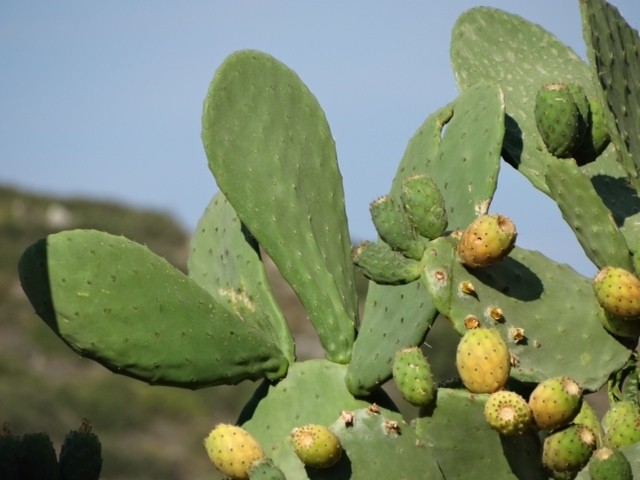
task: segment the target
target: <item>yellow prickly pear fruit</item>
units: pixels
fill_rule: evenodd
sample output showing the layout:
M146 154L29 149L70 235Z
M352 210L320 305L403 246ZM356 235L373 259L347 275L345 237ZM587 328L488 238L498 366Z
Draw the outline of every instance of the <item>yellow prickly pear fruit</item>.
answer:
M249 471L254 463L265 458L264 451L258 442L251 434L241 427L227 424L218 424L204 440L204 445L210 459L217 469L227 476L234 480L249 480Z
M295 452L300 459L306 466L314 468L328 468L332 466L340 459L342 452L342 448L339 439L330 429L325 426L316 424L308 424L294 429L291 433L291 439L293 443Z
M528 430L533 423L533 419L531 410L527 402L523 397L516 393L510 391L503 390L492 393L489 397L485 405L484 412L485 418L491 427L498 432L503 435L509 436L522 434Z
M466 331L458 345L456 355L456 366L463 383L468 390L474 393L493 393L503 388L508 380L510 371L510 357L507 345L497 330L480 327Z
M517 234L515 226L508 217L496 214L492 215L484 214L475 219L462 233L457 246L457 256L462 264L471 268L477 268L489 266L501 260L510 253L514 246Z
M633 319L640 318L640 279L630 272L622 268L608 266L601 269L596 275L593 280L593 285L596 297L598 301L605 311L618 317Z
M576 417L580 410L582 399L582 389L575 381L568 377L563 377L559 376L546 379L539 383L530 395L529 402L536 423L540 429L554 430L568 424Z

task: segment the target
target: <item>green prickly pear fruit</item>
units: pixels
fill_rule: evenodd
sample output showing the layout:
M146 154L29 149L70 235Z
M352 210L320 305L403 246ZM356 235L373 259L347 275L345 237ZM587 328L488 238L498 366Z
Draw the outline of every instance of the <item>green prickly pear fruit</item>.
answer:
M535 388L531 394L529 400L529 405L533 413L534 420L539 428L549 430L553 430L564 426L570 423L577 415L580 410L582 401L582 389L575 381L567 377L554 377L542 381Z
M0 478L8 480L20 480L20 473L19 469L20 461L20 438L12 433L11 429L8 423L4 423L0 434Z
M340 458L342 454L342 448L338 438L327 426L316 424L308 424L294 429L290 436L293 443L295 453L306 466L314 468L328 468L334 465Z
M465 331L457 347L456 358L456 366L462 381L467 389L473 393L493 393L503 388L509 378L510 368L510 356L507 345L497 330L481 327Z
M594 97L589 98L590 119L588 127L584 138L574 155L578 165L584 165L593 161L604 151L610 142L610 135L606 123L604 108L601 102Z
M379 284L398 285L406 284L418 279L421 274L421 268L419 262L410 258L407 258L400 253L393 250L386 244L382 243L375 243L366 241L359 244L352 252L352 260L356 266L360 268L365 277Z
M640 442L640 411L636 405L628 400L614 403L604 415L602 420L602 424L604 432L604 445L614 448L618 448Z
M588 462L592 454L596 447L596 438L592 431L587 427L583 425L570 425L551 434L545 438L543 445L543 464L550 470L554 472L577 472L583 468Z
M249 480L287 480L284 474L274 463L270 458L265 458L254 463L249 472Z
M599 318L604 328L615 335L627 338L636 338L640 336L640 322L636 319L630 319L617 316L610 313L603 309L600 313Z
M57 456L51 440L48 434L44 432L24 434L20 441L20 471L22 480L60 480L60 474Z
M583 399L578 413L573 419L572 423L584 425L591 429L591 430L596 436L598 446L602 445L604 438L604 432L597 413L589 403Z
M428 406L434 399L436 391L436 387L430 366L427 359L420 348L416 347L412 347L400 350L396 353L392 367L392 376L397 387L404 399L414 406Z
M375 227L381 239L393 249L414 260L421 260L427 245L423 242L408 216L400 204L392 197L385 195L370 203L370 212Z
M433 180L428 175L414 175L404 180L401 189L401 197L402 206L418 232L421 236L430 239L434 239L439 237L445 232L448 222L443 196Z
M593 285L596 297L598 301L605 311L616 316L628 319L636 319L640 318L640 279L630 272L622 268L608 266L601 269L596 275L593 280Z
M60 451L59 460L61 476L61 480L99 480L102 465L101 444L98 437L92 430L91 424L84 419L79 429L70 431L65 437Z
M461 234L457 248L457 256L462 264L471 268L477 268L489 266L501 260L509 254L515 244L517 234L515 226L511 220L506 216L494 214L494 215L485 214L476 218Z
M594 452L589 462L589 472L591 480L632 480L633 476L632 469L628 459L620 450L614 449L607 447L602 447Z
M532 426L533 422L532 412L526 400L521 396L514 392L504 390L500 390L491 394L487 400L484 410L485 419L494 430L505 436L518 435L522 434Z
M258 442L249 432L242 428L237 426L226 424L218 424L204 440L204 445L210 459L216 468L225 475L235 480L245 480L249 479L249 471L254 463L265 458L264 451Z
M577 87L570 87L563 83L551 83L543 86L537 93L534 111L535 119L538 130L546 147L551 154L559 158L567 158L572 156L583 140L587 127L587 119L583 115L576 99L582 104L582 100L577 91Z

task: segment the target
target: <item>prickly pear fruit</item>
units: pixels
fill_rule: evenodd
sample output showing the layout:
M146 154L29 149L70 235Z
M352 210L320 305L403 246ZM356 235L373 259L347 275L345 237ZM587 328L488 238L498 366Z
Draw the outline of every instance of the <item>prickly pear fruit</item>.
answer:
M569 425L569 426L555 432L546 437L543 444L543 464L550 470L556 472L577 472L583 468L588 462L592 454L596 447L596 438L592 431L587 427L583 425Z
M342 454L342 448L339 439L330 429L325 426L316 424L310 424L293 429L291 433L291 439L293 443L295 453L306 466L314 468L328 468L334 465L340 458Z
M572 423L584 425L591 429L591 431L596 435L597 445L599 447L603 444L604 436L604 432L597 413L589 403L583 399L578 414L573 419Z
M593 161L604 151L610 142L610 135L607 127L602 103L595 98L591 97L589 101L590 112L589 123L584 139L574 154L574 157L578 165L584 165Z
M445 231L448 223L444 200L442 195L435 183L428 175L414 175L404 180L401 189L401 197L402 206L419 234L423 237L430 239L434 239L440 237Z
M29 433L22 436L20 442L20 465L21 479L26 480L60 480L60 474L57 456L51 440L48 434L44 432L38 432L36 433Z
M436 387L430 366L427 359L420 348L416 347L412 347L400 350L396 353L392 367L392 375L395 383L404 399L414 406L427 406L433 401L436 391Z
M84 420L79 429L70 431L65 437L60 451L59 460L61 476L61 480L99 480L102 465L101 444L97 435L92 432L92 428L89 422Z
M473 393L493 393L503 388L509 378L510 368L510 355L506 344L497 330L482 327L472 329L465 332L458 345L456 355L456 366L459 374L466 388Z
M630 463L626 456L619 450L606 447L602 447L594 452L589 462L589 472L591 480L633 480L633 475Z
M546 147L551 154L559 158L566 158L571 157L583 140L587 127L587 119L582 114L578 105L575 100L576 93L574 89L563 83L551 83L543 86L538 92L536 98L534 112L537 128Z
M640 442L640 411L634 403L627 401L622 401L613 404L604 415L602 421L603 429L605 433L604 440L604 445L614 448L618 448Z
M517 234L515 226L511 220L506 216L494 214L495 215L484 214L475 219L461 234L457 248L457 255L462 264L471 268L485 267L495 263L507 256L514 247Z
M370 203L370 212L375 227L381 239L393 249L414 260L421 260L425 250L426 246L413 225L407 214L399 203L392 197L385 195Z
M570 423L576 416L580 410L582 399L582 389L575 381L567 377L553 377L542 381L535 388L531 394L529 400L529 404L533 413L534 420L540 429L553 430L564 426Z
M8 480L19 480L20 478L19 466L20 458L20 441L19 437L13 434L9 425L10 424L4 423L0 434L0 478Z
M249 473L250 469L254 463L265 458L264 451L258 442L251 434L241 427L227 424L218 424L204 440L204 445L210 459L217 469L227 476L235 480L245 480L249 479Z
M603 309L612 315L629 319L636 319L640 318L640 279L630 272L622 268L608 266L601 269L596 275L593 280L593 285L596 297Z
M504 436L519 435L528 430L533 423L533 419L531 410L526 400L521 396L514 392L504 390L500 390L491 394L487 400L484 410L484 414L487 421L492 428Z
M249 474L249 480L287 480L284 474L274 463L271 459L265 458L254 463L250 469Z
M387 244L381 243L375 243L366 241L359 244L352 252L352 260L356 266L360 268L365 277L379 284L398 285L406 284L418 279L421 274L420 262L406 257L400 253L391 249Z

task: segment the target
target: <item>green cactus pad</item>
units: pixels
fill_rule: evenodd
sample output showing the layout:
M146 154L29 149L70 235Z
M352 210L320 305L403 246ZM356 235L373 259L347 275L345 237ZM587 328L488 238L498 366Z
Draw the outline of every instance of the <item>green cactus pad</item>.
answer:
M240 51L229 56L215 74L204 105L202 137L210 168L220 188L242 221L269 255L300 298L330 360L345 364L350 358L358 312L349 232L347 226L341 175L337 163L334 142L323 112L315 98L295 73L272 57L257 51Z
M460 16L453 29L451 44L451 58L458 86L463 92L480 82L490 82L499 85L504 91L507 119L503 154L505 159L530 180L535 187L548 194L545 178L547 163L557 159L547 151L537 130L534 113L536 94L542 85L550 83L576 83L582 86L587 97L597 95L596 87L591 81L591 75L588 65L580 59L578 55L552 35L540 27L520 17L495 9L482 7L469 10Z
M270 288L258 244L251 234L241 222L220 191L213 198L199 221L191 241L191 250L188 263L189 275L219 303L225 304L247 323L253 325L267 336L282 351L289 362L293 362L295 358L295 348L293 338L285 318Z
M131 376L150 383L195 388L211 385L237 383L245 379L278 378L285 374L288 362L276 345L266 340L263 333L245 322L225 305L218 303L194 281L143 246L124 238L93 230L74 230L51 235L28 248L20 260L19 271L23 288L39 316L76 352L101 363L115 372Z
M571 377L586 390L597 390L605 383L610 373L624 365L631 352L604 329L600 321L601 309L595 297L590 280L580 275L568 266L553 262L540 253L515 247L509 256L498 264L482 269L470 271L455 261L455 241L449 238L440 238L430 243L425 254L423 281L429 290L436 306L441 313L451 320L456 330L462 335L466 329L465 320L471 315L483 326L492 326L500 331L512 354L511 376L521 381L538 382L546 378L565 375ZM475 295L463 295L456 287L465 280L474 285ZM501 309L502 317L497 321L489 315L494 307ZM566 347L569 338L573 346L569 353Z
M410 140L391 187L391 197L401 199L403 181L417 175L429 175L443 196L450 229L463 229L478 215L486 212L495 191L499 169L500 153L504 132L504 105L502 93L496 86L480 84L464 93L455 101L428 117ZM437 315L432 301L419 281L405 286L382 286L371 283L367 296L364 313L347 378L349 389L355 394L363 394L390 378L394 353L399 349L420 344ZM484 129L474 128L481 123Z
M380 238L393 249L414 260L420 260L425 249L425 245L412 222L400 203L388 195L384 195L370 204L370 211L372 219Z
M413 427L405 422L400 414L381 408L376 409L363 409L352 411L348 418L342 417L333 424L332 429L339 438L351 465L351 476L346 478L357 480L381 479L414 480L423 478L438 479L450 478L443 475L435 458L433 445L417 436Z
M268 456L270 451L296 427L312 423L330 425L338 418L343 410L351 410L367 407L371 402L353 397L346 388L345 382L346 366L320 359L316 359L292 364L285 378L278 383L258 390L254 398L245 408L240 417L239 422L258 439ZM377 390L375 399L381 404L393 404L381 390Z
M287 480L282 470L277 467L271 459L266 458L253 464L249 472L249 480Z
M491 428L484 416L484 408L489 395L485 394L473 394L465 390L439 388L437 394L436 407L426 416L419 418L415 421L418 437L426 444L431 446L444 477L448 479L469 479L469 472L473 472L473 478L477 480L511 479L528 480L546 480L547 476L543 472L541 461L541 446L537 436L533 431L510 437L501 436Z
M355 248L352 255L354 264L360 268L364 276L373 281L380 284L393 285L403 285L414 281L420 278L421 271L419 262L405 257L401 254L391 249L387 244L383 243L364 242Z
M590 178L582 172L574 161L553 161L549 163L546 175L546 181L551 194L557 203L565 219L573 231L588 257L597 267L612 266L624 268L628 270L633 270L632 259L624 237L616 224L611 212L595 189Z
M640 38L637 31L628 24L617 9L603 0L585 0L580 2L583 20L583 29L586 42L589 46L587 50L594 74L593 75L600 85L609 110L605 112L610 125L614 124L616 128L609 129L613 132L613 141L622 155L635 164L635 169L630 172L630 176L637 178L640 165L640 94L637 81L640 76Z

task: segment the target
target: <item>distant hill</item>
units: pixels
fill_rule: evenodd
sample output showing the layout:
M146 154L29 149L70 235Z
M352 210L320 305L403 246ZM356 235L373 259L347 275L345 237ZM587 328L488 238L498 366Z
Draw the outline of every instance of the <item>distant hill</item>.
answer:
M8 422L16 434L40 431L48 431L57 449L66 432L79 426L83 417L90 420L103 443L104 463L102 480L189 480L221 478L208 460L201 444L202 439L217 422L233 422L256 385L247 382L235 387L216 387L193 392L165 387L150 386L127 377L116 375L94 362L78 357L35 315L20 286L17 274L18 259L26 247L48 234L67 229L92 228L123 235L147 246L184 271L189 249L189 237L167 213L133 209L120 204L77 198L59 198L34 194L0 185L0 399L0 424ZM290 287L280 278L272 263L266 260L274 291L296 335L299 359L322 356L315 332L304 319L305 315Z

